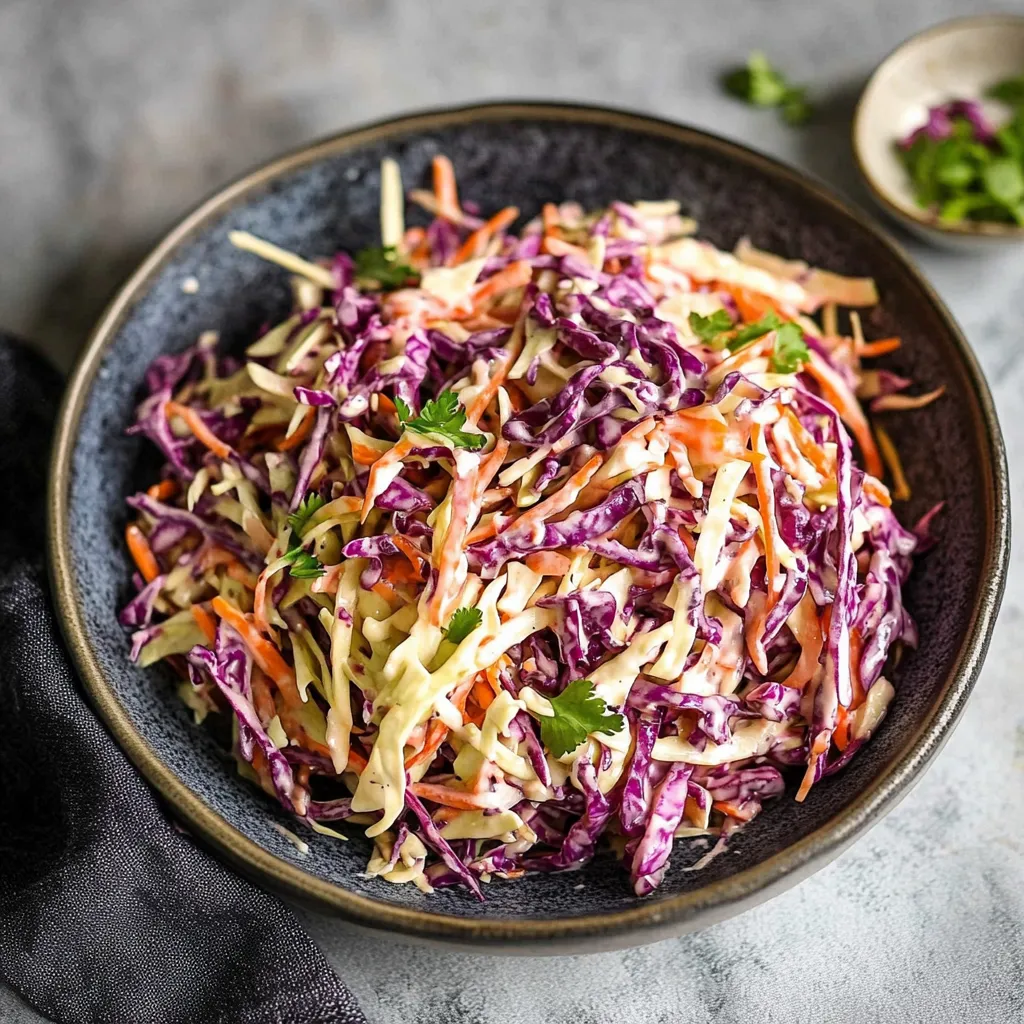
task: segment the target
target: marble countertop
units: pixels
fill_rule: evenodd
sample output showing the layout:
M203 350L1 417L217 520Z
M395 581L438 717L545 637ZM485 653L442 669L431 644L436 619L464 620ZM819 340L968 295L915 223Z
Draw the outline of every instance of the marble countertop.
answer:
M692 123L751 144L822 177L866 208L870 201L856 179L847 139L852 104L870 69L902 38L944 18L989 9L978 0L841 0L813 5L803 0L634 0L629 5L586 0L439 0L166 1L135 5L122 0L7 0L0 8L0 215L6 251L0 282L0 324L34 340L66 368L100 309L136 261L180 214L236 173L319 134L401 111L488 98L554 98L625 106ZM302 918L374 1022L564 1024L812 1021L1005 1022L1024 1020L1024 695L1014 634L1024 615L1024 568L1018 546L987 664L960 726L925 777L892 814L829 867L763 907L697 934L631 951L549 959L484 959L416 947L401 950L308 912ZM1006 434L1014 502L1024 502L1024 370L1019 313L1024 306L1024 268L1019 251L971 258L938 252L901 237L963 325L988 375ZM821 108L817 122L800 131L720 95L716 76L755 47L763 49L796 81L808 83ZM0 988L0 1021L41 1021ZM997 8L1024 14L1021 0Z

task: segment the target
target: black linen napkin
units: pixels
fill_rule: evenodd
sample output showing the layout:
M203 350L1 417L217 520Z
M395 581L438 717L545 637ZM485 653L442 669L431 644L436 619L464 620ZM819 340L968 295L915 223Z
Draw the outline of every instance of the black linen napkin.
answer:
M0 977L34 1008L59 1024L85 1022L264 1024L367 1024L353 997L284 905L226 870L172 825L158 802L85 703L55 623L46 580L44 498L48 449L61 382L57 374L29 351L0 334L0 780Z

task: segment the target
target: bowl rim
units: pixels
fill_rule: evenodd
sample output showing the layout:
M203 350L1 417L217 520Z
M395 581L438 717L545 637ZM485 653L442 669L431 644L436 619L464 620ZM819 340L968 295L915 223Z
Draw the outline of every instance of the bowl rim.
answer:
M191 830L242 873L281 894L363 926L482 951L559 952L567 947L606 948L652 941L719 921L782 891L825 864L899 801L947 738L958 719L981 668L1003 592L1009 553L1009 492L1005 450L992 398L977 361L948 309L900 248L879 228L824 185L785 164L703 130L618 109L574 104L509 101L436 109L378 121L320 139L245 173L198 205L160 241L113 298L87 339L62 400L52 453L47 504L51 581L62 631L93 706L130 759ZM956 660L928 716L875 781L829 822L783 851L735 875L685 893L617 911L566 918L465 918L426 909L399 906L350 892L271 854L225 821L166 765L136 729L105 679L88 634L71 557L69 527L69 494L78 425L107 348L141 295L179 247L204 230L208 222L281 176L369 142L396 140L409 133L467 124L523 120L586 123L631 131L715 153L762 173L779 185L809 193L835 213L855 221L900 264L935 309L958 352L977 411L971 418L975 441L983 455L986 490L985 554L980 592Z
M929 216L926 212L904 205L894 200L892 191L886 188L873 176L863 155L860 140L868 96L885 70L906 51L944 36L971 29L1012 24L1015 28L1024 29L1024 14L996 13L964 16L946 20L906 38L887 53L872 72L858 98L851 124L851 146L858 171L874 199L889 214L914 226L946 236L977 239L989 242L1000 242L1024 240L1024 225L1005 224L996 222L966 220L947 223Z

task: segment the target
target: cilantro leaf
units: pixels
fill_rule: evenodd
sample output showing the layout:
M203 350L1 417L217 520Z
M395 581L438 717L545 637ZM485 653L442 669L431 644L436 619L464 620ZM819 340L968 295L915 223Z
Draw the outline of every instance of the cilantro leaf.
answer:
M404 400L400 396L395 396L394 402L400 423L405 423L412 417L412 410Z
M985 94L990 98L999 100L1012 106L1019 106L1024 105L1024 75L1004 80L990 87Z
M804 338L803 332L799 325L793 322L787 322L777 329L773 352L771 359L771 369L777 373L795 373L810 357L809 349Z
M396 247L389 247L373 247L361 250L355 255L355 273L357 278L374 282L383 290L393 290L419 281L420 275L415 269L399 261Z
M733 321L727 310L719 309L707 316L703 316L695 312L690 313L688 319L689 325L697 337L713 348L718 349L724 347L724 340L720 336L733 328Z
M405 427L419 433L437 435L451 442L454 447L460 447L476 451L485 444L486 438L481 434L463 430L466 420L466 413L459 403L459 399L455 392L446 389L438 398L426 402L418 416L410 419L411 410L406 403L396 400L396 406L400 421Z
M813 109L806 97L806 89L802 87L793 87L788 90L781 103L781 111L783 119L789 124L794 126L806 123L812 115Z
M751 53L744 67L732 71L725 75L722 81L725 90L732 95L752 105L766 108L777 107L787 123L794 125L803 123L810 117L812 110L804 88L791 85L780 72L773 68L763 53L756 51Z
M316 492L310 492L301 502L295 512L287 515L287 522L296 535L301 536L313 515L326 504L326 500Z
M782 322L774 311L770 310L755 322L742 326L727 343L729 351L735 353L763 336L771 330L775 330L782 326Z
M550 753L557 758L573 750L592 733L613 734L625 727L622 714L608 712L604 700L596 695L591 680L581 679L569 684L562 693L549 699L555 715L540 717L541 740Z
M1024 196L1024 173L1019 162L1011 157L1005 157L993 161L981 170L981 179L986 191L991 198L1001 205L1013 208Z
M442 633L449 642L458 645L474 630L481 625L483 616L481 610L477 608L464 607L457 610L452 616L447 628L442 628Z
M283 556L291 562L289 570L291 577L299 579L314 579L324 575L326 570L320 561L313 555L303 550L299 547L293 547Z

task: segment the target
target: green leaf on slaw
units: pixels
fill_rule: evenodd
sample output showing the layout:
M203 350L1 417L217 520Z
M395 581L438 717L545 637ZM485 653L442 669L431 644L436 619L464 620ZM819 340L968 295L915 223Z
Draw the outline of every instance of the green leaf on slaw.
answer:
M770 310L760 318L752 323L743 326L728 340L727 345L730 352L734 353L738 351L762 337L770 331L775 330L782 326L782 322L774 311Z
M292 530L299 536L303 533L312 517L327 502L322 496L315 492L310 492L301 502L295 512L291 513L287 516L287 521Z
M399 418L403 426L418 433L437 435L451 442L453 446L474 450L481 448L486 442L484 435L468 431L462 429L466 422L466 413L460 404L458 395L449 389L436 398L425 403L419 415L410 419L412 411L402 399L396 398L395 403Z
M549 699L555 715L540 717L541 742L554 757L560 757L573 750L592 733L596 732L610 735L620 731L625 723L622 714L608 712L605 701L594 693L594 686L590 680L580 679L569 684L562 693Z
M698 338L714 349L721 349L725 344L724 333L730 331L733 326L733 321L727 310L721 308L706 316L693 312L689 313L688 322L690 327Z
M481 625L483 616L481 610L477 608L464 607L457 610L452 617L447 628L442 627L442 633L446 640L456 645L460 643L474 630Z
M797 372L803 364L809 361L810 355L801 327L794 322L787 322L777 329L771 360L771 369L776 373L785 374Z
M415 269L399 260L398 252L394 246L374 247L361 250L355 255L355 274L360 281L376 283L381 290L394 290L409 284L419 283L420 275Z

